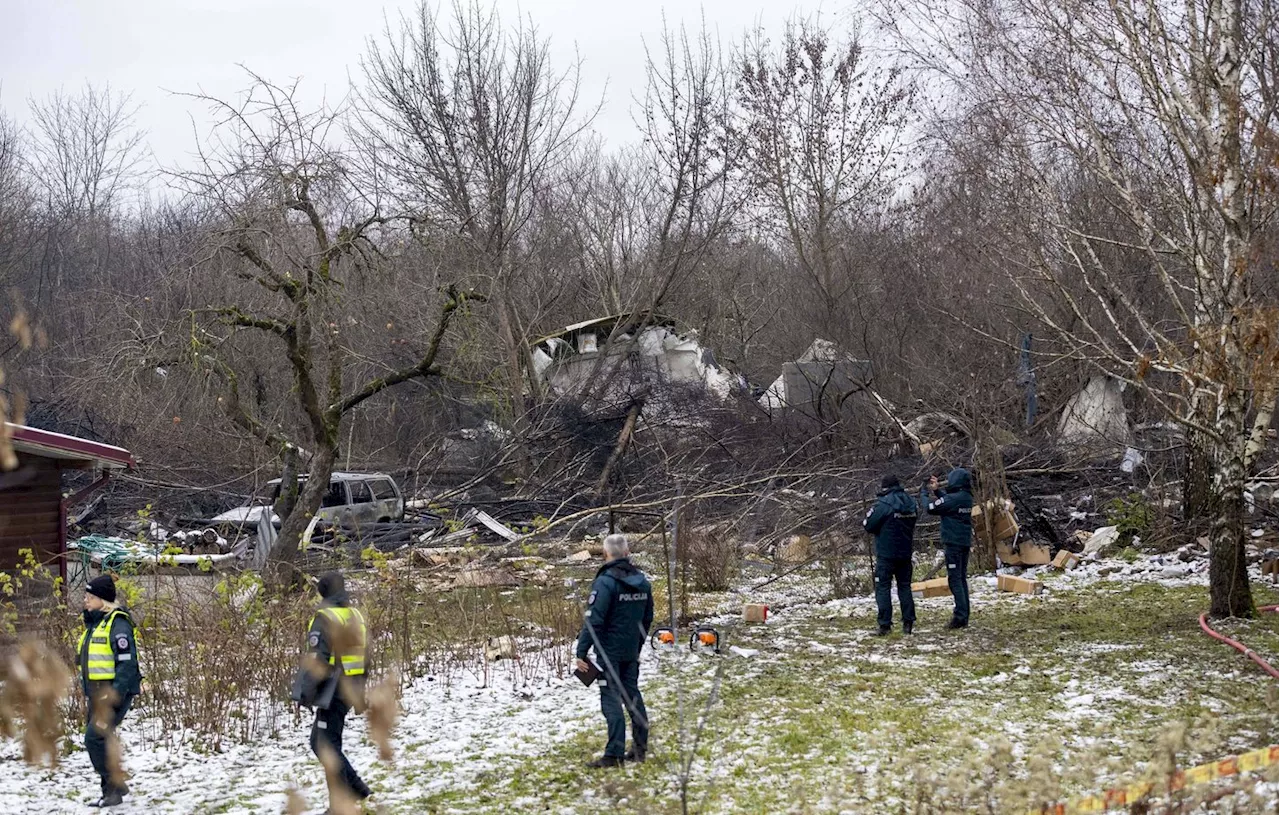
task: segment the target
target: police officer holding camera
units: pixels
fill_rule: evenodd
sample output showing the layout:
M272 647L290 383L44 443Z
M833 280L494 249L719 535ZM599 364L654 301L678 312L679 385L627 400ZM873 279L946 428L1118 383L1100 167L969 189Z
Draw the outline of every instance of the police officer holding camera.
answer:
M921 501L929 514L940 516L940 536L943 546L949 586L955 602L954 615L947 627L951 629L966 628L969 621L970 608L967 569L972 539L972 510L971 477L968 470L957 467L948 474L946 488L940 488L937 476L931 476L927 488L921 487ZM933 499L929 497L927 490L933 492Z

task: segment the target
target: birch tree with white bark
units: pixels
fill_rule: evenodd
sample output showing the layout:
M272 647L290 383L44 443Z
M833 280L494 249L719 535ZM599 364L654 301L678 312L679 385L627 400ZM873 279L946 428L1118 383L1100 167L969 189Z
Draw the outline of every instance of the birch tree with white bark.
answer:
M1211 541L1211 615L1248 616L1254 613L1245 559L1244 487L1276 407L1276 305L1253 295L1258 280L1275 276L1276 204L1276 10L1272 0L1193 0L1180 4L1111 0L1016 0L894 3L884 18L937 84L940 116L982 116L1002 138L990 145L989 166L1025 217L990 236L1011 287L1033 321L1045 327L1077 358L1138 388L1184 428L1187 438L1186 496L1189 519L1206 523ZM1093 191L1082 207L1081 188Z

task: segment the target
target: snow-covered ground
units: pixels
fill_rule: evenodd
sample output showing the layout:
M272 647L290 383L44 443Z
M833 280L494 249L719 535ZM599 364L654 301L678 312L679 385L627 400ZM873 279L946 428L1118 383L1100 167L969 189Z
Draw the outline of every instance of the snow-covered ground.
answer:
M572 679L517 686L514 673L499 662L485 687L481 676L459 676L448 684L424 677L411 686L402 699L403 716L395 734L396 759L393 766L378 762L363 717L349 716L343 745L349 759L378 793L375 801L393 811L415 811L407 803L446 788L465 788L481 773L499 771L516 760L537 754L546 746L587 725L588 714L599 709L597 696ZM231 746L216 754L193 743L177 749L139 746L133 736L139 721L127 718L120 732L132 791L119 813L283 813L287 787L295 786L318 813L327 807L323 773L308 746L310 718L301 719L288 738ZM83 749L77 749L53 771L23 765L20 743L5 740L0 743L0 813L85 813L85 801L98 798L97 778Z
M1089 562L1066 574L1040 567L1023 573L1046 580L1040 597L998 593L994 577L973 578L973 628L958 634L941 630L951 609L949 596L922 601L916 636L875 639L871 597L828 601L817 569L752 592L749 586L699 602L733 647L719 658L646 651L641 679L655 726L652 761L642 767L592 776L581 768L604 741L596 691L567 678L522 685L511 665L498 662L486 682L477 676L417 680L405 694L394 763L378 762L361 717L348 719L347 753L372 787L380 812L597 812L625 808L639 797L649 810L666 811L677 804L676 770L685 741L675 735L680 708L692 723L719 675L721 692L703 737L692 784L707 812L859 812L896 810L927 784L942 784L1008 750L1008 763L1033 768L1041 750L1064 798L1139 770L1152 760L1166 723L1192 715L1214 719L1220 738L1214 745L1181 747L1180 762L1220 756L1205 751L1254 749L1275 736L1275 711L1266 709L1267 678L1241 656L1203 636L1193 621L1207 583L1206 562L1143 557ZM154 729L132 716L122 730L133 793L120 813L280 813L289 787L297 787L316 813L326 806L322 771L307 747L309 720L301 720L284 737L212 751L190 742L175 750L141 738ZM98 789L85 753L77 746L55 771L26 766L18 743L0 740L0 813L79 813ZM775 609L766 625L743 626L734 610L744 599L768 602ZM1242 633L1271 630L1271 642L1249 643L1275 660L1274 622ZM1256 788L1274 811L1276 784ZM1275 591L1257 584L1258 602L1275 602ZM1151 625L1136 619L1134 610L1151 607Z

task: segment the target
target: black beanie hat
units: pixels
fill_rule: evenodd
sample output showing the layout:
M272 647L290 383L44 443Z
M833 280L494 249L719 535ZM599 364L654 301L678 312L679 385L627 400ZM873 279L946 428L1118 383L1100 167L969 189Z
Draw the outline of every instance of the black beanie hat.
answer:
M889 475L885 475L881 480L881 489L890 489L900 487L900 482L897 476L891 474Z
M323 599L328 599L344 592L344 579L342 573L338 571L330 571L319 576L316 584L316 588L318 592Z
M103 574L92 579L86 586L86 592L98 597L103 600L110 603L115 603L117 594L115 582L110 575Z

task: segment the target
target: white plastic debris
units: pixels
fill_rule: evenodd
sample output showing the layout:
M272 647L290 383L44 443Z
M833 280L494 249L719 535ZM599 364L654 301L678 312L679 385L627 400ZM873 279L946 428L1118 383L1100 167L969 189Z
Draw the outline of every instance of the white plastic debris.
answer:
M1121 471L1127 474L1133 473L1137 467L1143 463L1144 457L1139 451L1132 447L1126 447L1124 455L1120 465Z

